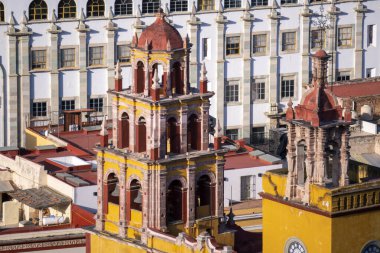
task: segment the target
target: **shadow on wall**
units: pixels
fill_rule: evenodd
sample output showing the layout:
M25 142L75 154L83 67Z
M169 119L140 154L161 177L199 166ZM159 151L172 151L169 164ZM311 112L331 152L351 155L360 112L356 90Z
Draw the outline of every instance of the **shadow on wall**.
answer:
M239 253L261 253L262 251L262 233L260 232L250 232L243 230L240 226L234 225L233 229L236 230L235 235L234 250Z

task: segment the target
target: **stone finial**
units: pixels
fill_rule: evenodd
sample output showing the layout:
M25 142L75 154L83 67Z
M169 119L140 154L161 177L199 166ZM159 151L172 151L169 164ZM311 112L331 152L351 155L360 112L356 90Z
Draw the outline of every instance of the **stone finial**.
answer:
M291 121L291 120L295 119L295 112L293 108L293 103L291 98L289 98L288 104L287 102L288 107L286 111L286 119L287 121Z
M309 7L309 0L304 0L303 9L301 15L305 17L311 16L312 12Z
M120 63L120 61L117 61L117 63L115 69L115 79L122 79L122 74L121 76L122 71Z
M28 30L29 30L27 26L28 22L28 19L26 15L26 11L24 11L22 20L21 21L21 27L20 31L23 32L28 32Z
M191 13L192 16L195 16L197 12L197 10L196 6L195 1L193 1Z
M272 3L271 9L269 17L271 19L279 19L280 17L279 12L278 14L277 10L279 7L279 6L276 0L273 0Z
M219 138L223 137L223 133L220 123L219 118L217 121L217 128L215 132L214 137L221 137Z
M57 18L55 9L53 9L52 13L51 22L55 23L56 21L57 23Z
M206 77L207 72L205 64L205 62L202 62L201 68L200 79L202 81L207 81L207 75Z
M108 136L108 131L106 125L106 117L104 114L102 122L101 127L100 135L103 136Z
M141 16L142 16L140 8L140 5L137 6L136 18L134 23L134 27L141 27L142 25Z
M87 28L84 22L85 22L85 17L84 10L82 7L80 15L79 22L77 30L81 32L82 31L86 31L87 29Z
M110 6L108 14L108 19L113 19L114 18L113 9L112 11L112 6Z
M171 51L172 49L171 44L169 38L167 41L167 51Z
M16 31L14 26L16 23L16 21L14 17L14 12L12 11L10 16L8 29L7 30L8 33L15 33Z
M158 68L156 68L154 72L153 80L152 89L160 89L159 79L158 74Z
M272 0L272 9L276 9L280 8L277 2L277 0Z
M81 8L80 16L79 20L83 22L85 19L84 8Z
M224 12L224 8L221 0L219 2L218 13L223 13Z
M197 24L199 23L199 19L196 17L197 9L195 3L195 1L193 1L192 8L191 12L190 19L188 22L191 24Z
M252 16L250 12L250 6L251 8L249 0L247 0L246 3L246 5L243 13L242 20L247 21L251 21L253 20Z

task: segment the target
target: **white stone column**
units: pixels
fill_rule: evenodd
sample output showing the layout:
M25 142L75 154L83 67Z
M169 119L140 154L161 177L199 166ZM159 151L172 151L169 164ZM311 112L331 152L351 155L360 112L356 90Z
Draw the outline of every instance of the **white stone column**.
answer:
M107 57L106 61L107 65L108 81L108 90L114 90L115 88L115 64L117 60L115 60L116 55L115 52L115 35L118 28L117 27L110 19L107 26L106 25L107 35ZM109 116L112 115L112 96L109 94L107 94L107 101L105 104L107 105L107 109L105 111Z
M124 163L119 163L120 172L119 181L119 191L120 197L119 206L119 210L120 216L119 214L120 219L119 226L119 235L121 238L125 238L127 229L125 228L127 227L126 222L126 195L126 164Z
M192 47L190 55L190 78L189 76L190 87L199 88L198 85L198 64L199 60L197 56L200 51L199 47L199 43L201 45L198 34L199 26L201 23L197 17L196 16L196 11L195 2L193 2L192 12L191 15L190 20L187 21L189 30L189 38L190 42L192 45Z
M363 5L361 1L360 1L355 9L356 13L355 31L355 35L354 39L355 43L354 74L354 78L356 79L363 78L364 73L363 58L363 52L364 54L363 47L364 36L363 29L364 15L367 10L365 6Z
M59 80L59 70L58 72L59 64L59 59L58 55L59 49L58 41L61 30L59 30L55 23L52 23L51 27L48 31L50 34L50 63L51 69L50 76L51 80L50 101L50 110L51 120L52 124L58 124L59 118L60 107Z
M297 180L296 175L296 148L295 144L296 132L295 125L291 123L288 123L288 142L287 146L288 154L287 152L288 171L286 188L285 192L285 196L289 198L290 199L294 198L296 195L296 184Z
M222 10L219 10L219 13L217 14L216 23L217 28L216 33L216 39L217 37L216 46L216 70L215 75L216 73L216 79L215 77L216 83L212 85L214 85L216 91L216 104L217 112L216 116L220 123L221 124L222 132L224 132L225 126L224 114L225 106L225 56L224 58L225 50L224 46L225 36L225 25L227 22L226 18L222 15Z
M20 96L21 102L20 100L19 129L18 136L20 142L20 146L25 147L26 139L25 133L25 129L27 126L27 122L30 117L31 106L30 81L29 65L30 61L29 56L30 49L29 36L32 34L29 32L25 33L23 32L19 38L20 42L20 57L21 61L20 70ZM18 100L9 101L13 104ZM16 59L10 59L13 61Z
M301 79L302 85L302 95L305 91L305 87L309 84L310 80L310 36L311 38L310 29L310 22L312 14L312 13L307 6L306 4L304 8L302 14L301 12L302 24L302 43L301 41L302 65Z
M252 125L251 116L251 81L252 77L251 72L251 39L252 35L251 32L252 22L254 19L249 12L249 5L250 4L246 3L248 8L244 11L244 15L241 17L243 30L242 43L243 69L242 67L242 82L240 88L241 95L243 107L243 119L242 137L245 141L249 142L251 133L251 123Z
M9 52L8 67L8 83L6 95L6 109L7 107L6 113L7 117L6 122L6 129L7 137L5 143L6 146L18 146L18 131L19 126L18 117L19 117L18 108L19 104L14 102L18 100L18 82L17 63L18 59L17 52L17 40L16 33L12 31L8 31L8 48Z
M269 46L270 50L269 83L269 102L271 107L270 112L272 114L277 112L277 104L279 100L278 81L279 76L278 69L278 62L279 54L278 56L279 44L278 46L279 39L278 35L279 35L280 14L277 11L273 6L271 13L268 17L270 18L270 44ZM275 108L275 111L271 111ZM276 2L275 0L272 1Z
M83 17L81 17L81 20L77 30L79 38L79 69L80 67L79 74L79 86L80 84L79 93L79 103L78 107L81 108L87 108L88 106L88 84L87 57L87 33L89 30L85 24L83 22Z
M331 20L331 28L329 29L328 38L328 48L329 52L328 52L331 56L330 66L328 68L328 74L329 78L328 79L330 83L331 83L335 82L336 74L336 67L337 47L337 21L339 12L336 7L335 4L332 4L330 10L327 12L330 14Z

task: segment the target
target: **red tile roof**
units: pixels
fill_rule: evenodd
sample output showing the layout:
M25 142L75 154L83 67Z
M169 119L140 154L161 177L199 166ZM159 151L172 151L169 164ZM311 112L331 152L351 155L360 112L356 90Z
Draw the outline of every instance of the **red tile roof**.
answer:
M380 95L380 82L379 80L375 81L367 80L369 81L354 83L356 82L351 82L344 84L339 84L327 87L338 97L344 98L353 97L362 97L376 95Z
M256 158L252 156L247 153L242 153L244 154L238 154L228 155L228 153L225 157L226 162L225 165L225 170L234 169L249 168L254 167L258 167L262 166L271 165L271 163L258 158Z

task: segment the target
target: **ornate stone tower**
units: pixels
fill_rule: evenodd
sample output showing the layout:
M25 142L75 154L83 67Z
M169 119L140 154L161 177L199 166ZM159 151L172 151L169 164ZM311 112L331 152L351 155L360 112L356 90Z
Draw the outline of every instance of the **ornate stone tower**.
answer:
M215 237L218 242L225 245L233 245L231 234L218 234L218 218L223 215L223 188L224 150L209 149L209 99L214 93L207 91L206 69L202 66L201 90L189 89L188 72L190 45L187 38L182 39L177 30L168 23L163 12L159 10L155 22L144 30L139 38L136 34L131 45L131 61L133 68L133 82L130 88L123 89L120 66L116 67L115 90L108 91L113 98L113 145L98 148L98 199L99 205L97 215L96 231L108 233L117 238L138 240L145 247L155 248L158 244L153 240L167 240L183 232L180 242L176 243L179 248L182 244L181 240L187 236L205 242L205 231Z
M350 184L348 169L350 152L349 139L349 126L351 122L350 108L338 106L335 95L328 89L324 89L327 83L326 72L328 56L325 51L321 50L312 55L313 71L312 87L304 93L300 104L294 108L290 100L286 115L288 126L288 170L269 171L263 177L263 234L263 252L274 252L333 253L356 252L366 253L380 251L380 179L376 178L360 183Z
M351 122L350 110L344 110L348 113L342 115L343 110L330 90L326 89L327 81L327 63L329 57L323 49L312 55L313 70L312 88L307 91L303 96L300 105L293 108L290 100L286 114L286 118L288 122L288 153L287 157L289 170L286 191L286 196L291 199L296 198L302 199L305 203L309 203L309 184L314 183L323 185L342 186L348 185L348 177L347 172L349 156L349 147L348 143L349 135L349 126Z

